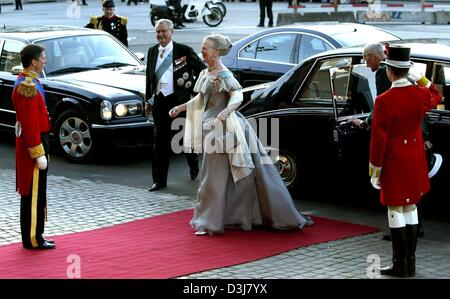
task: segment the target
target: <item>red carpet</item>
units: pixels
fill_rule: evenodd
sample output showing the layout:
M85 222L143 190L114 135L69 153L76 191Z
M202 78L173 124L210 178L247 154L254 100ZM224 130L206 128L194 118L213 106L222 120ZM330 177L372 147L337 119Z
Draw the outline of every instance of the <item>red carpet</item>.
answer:
M192 216L193 210L184 210L179 212L158 216L105 228L53 237L58 247L54 250L25 250L20 243L0 246L0 278L67 278L67 270L73 263L73 259L69 256L75 254L79 256L81 278L170 278L222 267L239 264L268 257L293 249L323 242L330 241L377 231L375 228L322 218L314 217L315 225L302 231L288 232L258 229L251 232L245 232L238 230L226 230L226 234L209 237L205 236L195 236L193 230L188 223Z

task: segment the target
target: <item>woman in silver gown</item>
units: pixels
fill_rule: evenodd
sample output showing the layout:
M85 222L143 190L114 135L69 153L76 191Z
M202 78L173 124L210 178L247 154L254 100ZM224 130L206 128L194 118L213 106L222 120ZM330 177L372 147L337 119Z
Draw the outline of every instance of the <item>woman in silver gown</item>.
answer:
M228 37L218 34L213 34L204 38L201 51L208 68L201 72L194 88L198 94L187 103L174 107L168 114L175 118L180 112L187 111L187 116L184 139L185 151L203 152L203 159L200 174L200 181L194 215L190 223L198 235L224 233L224 228L239 228L243 230L250 230L255 226L264 226L280 230L300 229L313 223L310 218L298 212L286 187L248 121L236 110L242 102L242 88L231 72L220 62L220 57L228 53L232 45Z

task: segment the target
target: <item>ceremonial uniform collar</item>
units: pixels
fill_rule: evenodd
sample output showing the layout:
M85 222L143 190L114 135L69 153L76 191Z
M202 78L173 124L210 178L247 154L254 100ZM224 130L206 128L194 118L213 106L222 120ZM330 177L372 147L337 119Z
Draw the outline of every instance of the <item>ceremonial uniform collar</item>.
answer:
M23 75L24 73L25 75L33 78L34 79L40 80L39 79L39 74L38 74L35 72L28 69L24 69L23 71Z
M402 78L392 82L392 84L391 88L402 87L404 87L412 85L412 84L409 80L405 78Z
M108 20L114 20L116 17L116 15L114 15L108 18L107 16L103 15L104 18Z

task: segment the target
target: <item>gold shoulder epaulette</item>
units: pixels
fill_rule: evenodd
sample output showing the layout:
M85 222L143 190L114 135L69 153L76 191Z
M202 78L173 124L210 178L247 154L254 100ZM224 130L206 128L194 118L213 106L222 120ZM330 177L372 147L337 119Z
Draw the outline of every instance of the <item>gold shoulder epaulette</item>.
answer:
M98 16L91 16L90 21L90 23L96 26L98 23Z
M123 25L127 25L127 21L128 21L127 17L121 16L120 15L120 20L121 18L120 23Z
M20 84L18 87L18 91L20 95L31 98L35 96L37 91L35 83L33 82L31 77L26 77Z

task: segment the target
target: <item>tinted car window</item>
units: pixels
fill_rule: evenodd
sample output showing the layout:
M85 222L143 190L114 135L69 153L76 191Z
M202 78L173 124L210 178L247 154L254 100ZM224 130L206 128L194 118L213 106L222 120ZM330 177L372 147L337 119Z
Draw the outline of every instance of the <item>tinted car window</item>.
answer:
M281 34L271 35L260 39L257 46L256 51L256 59L277 62L292 63L293 58L292 55L293 49L294 47L296 34L289 33L291 34Z
M337 101L346 101L347 97L347 90L348 80L350 72L351 62L351 58L333 58L321 62L319 66L315 68L314 72L300 96L299 101L315 99L315 100L322 99L332 99L332 88L335 89Z
M53 72L75 67L92 68L118 66L121 64L126 65L139 65L139 63L124 47L117 46L118 42L106 35L85 35L46 40L38 42L46 49L47 64L44 71L48 74ZM111 65L113 63L116 65Z
M0 59L0 71L11 72L12 68L15 66L22 66L21 62L20 53L21 50L24 46L24 44L16 41L6 40L4 44L4 45Z
M246 58L255 59L256 55L256 50L259 40L255 41L243 48L239 53L239 57L242 58Z
M299 62L309 57L318 53L333 49L327 42L322 39L315 36L303 34L301 38L299 50L298 55L298 60Z

